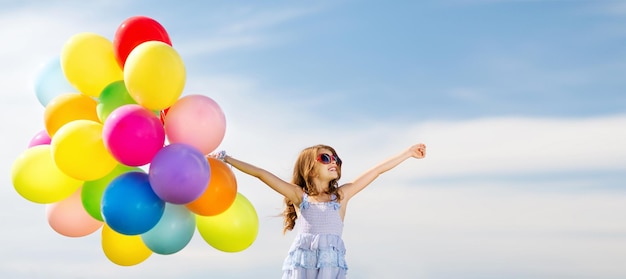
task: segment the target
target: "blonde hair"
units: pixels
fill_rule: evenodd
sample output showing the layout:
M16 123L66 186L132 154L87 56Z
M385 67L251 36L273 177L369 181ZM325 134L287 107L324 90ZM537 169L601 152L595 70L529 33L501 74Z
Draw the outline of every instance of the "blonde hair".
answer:
M309 147L302 150L294 166L293 176L291 182L292 183L300 186L307 195L314 196L320 194L313 183L313 177L317 176L314 172L318 154L321 149L326 149L331 151L333 155L338 156L334 148L326 145L318 145ZM283 214L284 220L284 225L283 234L293 229L295 225L297 217L294 205L292 201L286 198L284 199L285 207ZM338 177L330 181L328 189L326 193L330 195L335 195L336 201L340 201L341 197L338 191L338 181L341 176L341 165L338 165L337 171L338 173Z

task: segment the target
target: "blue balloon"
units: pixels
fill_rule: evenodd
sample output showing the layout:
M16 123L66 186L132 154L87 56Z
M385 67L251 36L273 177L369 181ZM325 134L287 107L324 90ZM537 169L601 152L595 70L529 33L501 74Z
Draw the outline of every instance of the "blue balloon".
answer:
M34 87L37 99L45 108L52 99L64 93L79 93L79 91L72 86L66 78L63 72L61 64L60 57L56 57L46 63L39 71L35 79L35 83Z
M101 205L101 211L105 222L115 231L121 234L128 235L137 235L145 233L154 227L159 221L163 214L165 206L165 202L156 195L149 184L148 174L141 172L129 172L120 175L111 181L103 194Z
M183 205L179 205L166 203L165 210L162 217L156 226L147 232L141 235L143 241L146 246L155 253L165 255L176 253L184 248L191 240L195 231L196 220L194 215Z

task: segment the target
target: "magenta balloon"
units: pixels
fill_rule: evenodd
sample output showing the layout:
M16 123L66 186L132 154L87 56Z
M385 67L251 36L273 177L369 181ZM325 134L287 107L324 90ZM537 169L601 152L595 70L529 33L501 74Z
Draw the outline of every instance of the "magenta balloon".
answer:
M162 200L175 204L185 204L193 201L199 197L207 188L210 178L210 167L208 161L201 152L192 146L186 144L176 143L162 148L156 155L150 165L149 170L149 178L150 184L153 190Z
M28 148L39 145L48 145L51 143L51 139L48 134L46 130L44 130L46 129L42 130L33 136L28 146Z
M157 152L163 147L165 139L165 134L164 129L160 120L153 112L137 104L128 104L119 107L111 112L105 122L103 128L103 137L105 145L109 151L119 162L128 166L141 166L150 163Z
M223 140L225 133L226 122L224 113L216 102L212 99L203 95L189 95L180 99L169 108L165 120L165 128L166 134L170 143L185 143L193 146L198 149L204 154L208 154L215 150Z

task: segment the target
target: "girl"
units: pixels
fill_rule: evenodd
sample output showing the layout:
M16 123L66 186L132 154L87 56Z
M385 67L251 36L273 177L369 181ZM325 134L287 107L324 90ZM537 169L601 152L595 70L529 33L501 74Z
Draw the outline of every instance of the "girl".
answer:
M268 171L239 160L227 155L222 151L217 157L241 171L249 175L256 177L273 189L284 196L286 208L283 214L285 227L283 233L294 228L297 219L299 219L299 232L295 239L283 264L283 279L292 278L345 278L347 270L344 242L341 237L347 205L351 198L365 188L381 174L395 167L408 158L425 158L425 144L416 144L370 169L350 183L339 186L337 181L340 179L342 162L333 148L325 145L318 145L306 148L301 152L295 164L291 182L286 182Z

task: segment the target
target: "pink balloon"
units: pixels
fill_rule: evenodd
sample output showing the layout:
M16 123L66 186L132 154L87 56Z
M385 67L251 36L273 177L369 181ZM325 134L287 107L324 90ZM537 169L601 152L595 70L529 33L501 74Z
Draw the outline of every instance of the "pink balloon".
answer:
M155 113L137 104L127 104L117 108L110 113L103 126L103 138L105 145L111 154L121 163L128 166L141 166L149 163L158 151L163 147L165 140L165 132L162 123Z
M61 201L46 205L46 213L49 225L59 234L70 237L79 237L86 236L98 230L104 223L91 217L83 207L81 197L81 189L79 188L76 192L69 197Z
M28 146L28 148L39 145L48 145L51 143L51 139L48 134L46 130L44 129L37 133L31 140Z
M170 143L183 143L188 144L198 149L204 154L208 154L215 150L223 140L225 133L226 122L224 113L216 102L212 99L203 95L189 95L180 99L170 107L165 118L165 132Z

